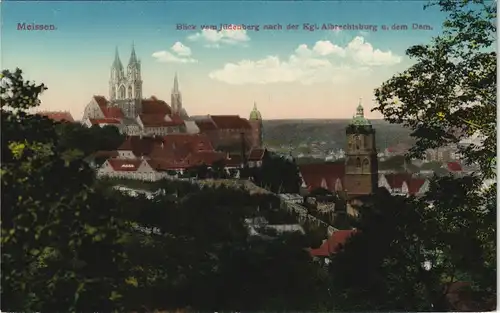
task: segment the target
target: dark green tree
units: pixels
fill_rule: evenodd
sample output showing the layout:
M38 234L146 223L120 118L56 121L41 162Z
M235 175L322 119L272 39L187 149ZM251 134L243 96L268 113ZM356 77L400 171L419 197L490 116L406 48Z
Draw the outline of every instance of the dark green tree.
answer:
M447 300L448 293L445 286L458 281L470 282L476 293L470 304L477 310L489 310L487 303L496 295L496 266L494 228L496 211L492 209L497 197L490 193L486 195L480 191L480 179L472 177L457 178L445 177L433 181L429 192L424 198L418 199L392 196L383 189L360 209L361 219L354 225L359 231L340 253L332 257L332 288L334 296L333 302L336 309L344 311L358 311L369 310L386 311L390 310L415 311L449 311L454 309Z
M257 185L276 193L298 193L302 182L300 176L298 167L294 160L291 160L279 155L270 152L266 150L262 162L262 166L254 170L253 178Z
M396 75L375 91L378 106L374 109L382 113L385 119L392 123L401 124L413 130L411 136L417 140L410 152L411 156L421 157L427 149L440 147L450 144L456 144L462 139L475 134L482 137L482 145L459 146L465 161L469 163L477 163L481 166L482 174L487 178L495 176L496 154L496 95L497 81L496 24L497 10L496 1L476 0L455 1L451 0L440 0L432 3L450 15L443 24L444 33L433 40L430 44L413 46L407 50L406 55L415 60L415 64L402 73Z
M225 170L225 161L222 159L214 162L211 167L212 169L212 173L214 177L214 178L219 179L227 178L228 175L227 174Z
M89 128L79 123L58 123L56 127L59 139L58 144L67 149L78 149L86 156L98 151L112 151L117 149L125 140L125 136L119 132L118 128L109 125L102 127L95 125Z
M138 224L161 229L160 234L147 236L134 235L127 245L127 253L133 265L130 276L136 277L137 287L124 297L129 309L170 309L190 307L196 310L249 310L320 309L325 299L326 273L311 261L304 248L303 241L296 237L279 237L272 241L250 238L243 219L252 216L258 216L273 208L278 198L270 195L250 195L245 190L222 187L214 188L190 189L174 187L181 182L171 182L168 190L179 189L177 201L165 197L158 197L144 210L147 204L144 198L127 198L122 204L135 214L127 215Z
M469 282L475 294L469 301L470 310L492 310L491 302L496 296L496 256L496 240L494 235L496 227L496 183L488 187L485 178L495 177L496 163L496 53L492 45L496 38L496 1L463 1L441 0L433 2L450 15L444 24L444 33L430 44L411 47L406 54L417 61L409 69L395 76L375 91L379 110L389 122L404 125L411 129L416 142L409 155L419 157L428 149L458 143L461 139L475 134L482 137L482 145L460 146L466 162L480 164L482 176L433 178L428 194L419 199L392 197L386 193L377 195L362 209L358 234L348 243L343 251L332 258L332 276L333 302L336 310L395 310L444 311L457 310L448 302L448 284L459 281Z
M82 160L80 150L64 148L58 144L57 124L41 116L28 114L27 110L39 104L38 97L47 87L23 80L21 69L14 72L3 71L1 88L2 150L1 178L2 188L1 242L2 250L2 309L8 311L46 311L109 310L118 308L117 303L120 297L120 286L124 285L122 278L124 257L119 242L124 226L114 217L120 215L120 208L114 205L113 200L93 190L94 174Z

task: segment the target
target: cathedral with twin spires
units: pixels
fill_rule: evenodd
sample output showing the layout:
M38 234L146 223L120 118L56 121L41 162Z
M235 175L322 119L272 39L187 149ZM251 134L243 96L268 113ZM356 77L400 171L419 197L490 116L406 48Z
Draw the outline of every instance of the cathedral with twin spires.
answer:
M262 117L255 104L249 119L242 118L237 115L209 115L191 118L183 106L182 97L177 73L175 74L170 99L170 104L153 96L149 98L144 98L141 62L136 53L134 45L133 44L126 69L123 65L117 47L110 71L109 88L109 97L95 95L85 108L82 122L89 127L96 125L103 126L112 125L118 128L121 132L131 136L163 136L171 134L195 134L204 133L211 138L214 146L241 145L241 134L249 148L262 146Z

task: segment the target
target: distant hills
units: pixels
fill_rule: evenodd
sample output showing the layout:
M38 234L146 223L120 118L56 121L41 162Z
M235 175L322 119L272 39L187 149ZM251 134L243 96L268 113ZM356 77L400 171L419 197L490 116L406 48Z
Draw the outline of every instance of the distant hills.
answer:
M335 149L341 148L345 149L346 143L346 138L345 129L351 119L287 119L285 120L263 120L263 126L264 142L267 146L276 147L284 145L298 146L302 144L310 144L316 142L327 142ZM381 151L388 147L401 143L413 144L414 140L410 136L411 131L399 125L391 124L383 120L370 120L376 131L377 149Z

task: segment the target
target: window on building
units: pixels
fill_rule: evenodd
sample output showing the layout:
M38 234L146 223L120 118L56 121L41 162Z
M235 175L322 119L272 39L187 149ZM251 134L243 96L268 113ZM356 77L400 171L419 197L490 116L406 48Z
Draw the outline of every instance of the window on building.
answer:
M361 162L360 158L356 158L356 166L357 168L361 168Z
M363 164L363 171L364 171L368 172L370 168L370 163L368 159L364 159Z

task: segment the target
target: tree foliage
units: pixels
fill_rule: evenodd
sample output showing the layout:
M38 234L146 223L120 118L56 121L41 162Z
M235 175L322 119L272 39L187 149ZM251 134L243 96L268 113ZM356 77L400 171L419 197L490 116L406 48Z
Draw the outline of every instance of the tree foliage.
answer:
M81 151L83 155L87 156L98 151L112 151L117 149L125 140L125 136L119 132L118 128L113 126L107 125L103 127L95 125L89 128L79 123L58 123L56 127L58 134L60 145L67 149L77 149Z
M414 65L392 78L375 91L378 106L374 110L380 111L389 122L403 125L413 130L412 136L416 139L416 143L410 152L412 156L420 157L426 149L439 147L450 144L457 144L461 140L474 134L482 137L482 145L460 146L461 152L468 163L478 163L485 177L495 176L496 148L496 122L497 54L495 50L496 38L496 1L477 0L471 1L440 0L433 3L450 15L443 25L444 33L433 40L430 44L413 46L407 50L406 54L416 61Z
M1 173L2 195L1 235L2 261L2 311L49 311L60 312L93 311L150 311L191 307L198 310L297 310L323 309L327 274L311 260L306 250L307 240L299 236L276 236L273 241L250 237L244 221L247 217L262 216L273 222L292 222L292 217L280 209L280 200L274 195L252 195L242 188L226 187L204 187L184 181L162 181L154 184L154 188L162 191L153 199L142 196L130 197L112 188L117 183L111 180L95 181L95 174L83 160L84 154L102 147L86 145L81 139L88 133L76 126L62 125L40 116L28 114L27 110L38 105L38 96L46 87L24 81L21 70L12 73L5 70L1 88L2 102L2 156Z
M262 162L262 166L259 168L254 168L251 175L256 184L275 193L299 193L300 187L302 182L298 167L294 160L291 160L279 155L270 152L266 150Z
M496 297L496 269L495 226L496 212L493 208L496 198L491 188L485 195L480 189L480 179L472 177L456 179L448 176L433 181L428 194L421 199L392 196L385 190L380 192L361 208L361 218L355 226L359 231L347 244L344 250L332 258L331 275L334 308L344 311L362 311L366 310L387 311L454 311L448 300L449 292L446 287L453 283L464 281L469 282L476 293L468 305L474 310L487 310L492 309L487 302Z
M55 123L45 118L27 113L28 109L38 105L38 95L45 90L45 86L24 81L20 69L14 72L4 71L1 89L2 101L2 163L1 167L2 189L1 243L2 247L2 289L3 309L13 311L87 309L112 309L117 298L117 280L121 274L120 261L123 257L121 247L117 244L121 235L122 226L113 216L119 215L119 207L114 206L111 200L93 189L93 173L81 158L81 154L58 144L57 128Z
M421 156L425 150L459 143L461 139L476 134L482 136L482 145L459 146L466 161L479 163L482 175L434 177L425 196L417 199L392 196L387 192L380 192L361 208L360 218L356 227L359 231L346 245L344 250L333 257L331 266L333 305L335 309L345 311L351 310L454 311L458 308L450 302L450 285L465 281L470 287L470 297L464 307L472 311L494 310L496 300L496 215L496 183L487 186L485 178L495 177L496 139L496 53L492 46L496 32L496 1L466 1L441 0L435 2L449 17L444 24L444 33L427 45L414 46L407 50L407 55L417 60L408 70L396 75L375 91L378 104L377 108L388 121L409 127L417 140L409 156Z
M314 263L305 251L307 239L291 242L292 238L282 237L270 241L255 237L250 237L244 223L246 217L262 216L271 221L275 216L279 199L272 195L251 195L241 189L226 188L222 186L215 189L207 187L195 187L176 191L177 197L173 199L167 196L157 198L152 202L144 198L128 198L126 205L129 212L136 212L128 216L132 221L151 228L155 227L160 230L160 234L139 240L135 239L129 248L139 288L127 297L130 301L127 307L131 309L141 309L135 293L140 294L147 308L170 309L188 306L196 310L273 310L322 308L326 287L326 273ZM166 181L163 186L168 195L179 184Z

